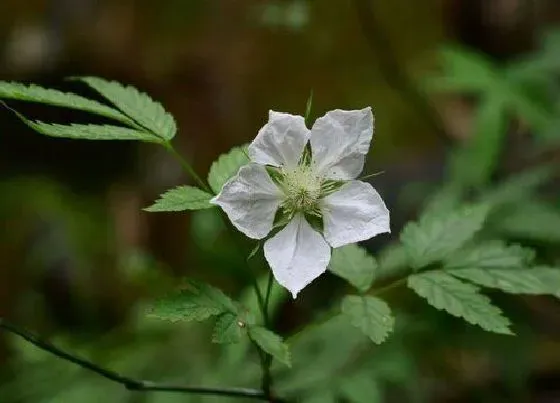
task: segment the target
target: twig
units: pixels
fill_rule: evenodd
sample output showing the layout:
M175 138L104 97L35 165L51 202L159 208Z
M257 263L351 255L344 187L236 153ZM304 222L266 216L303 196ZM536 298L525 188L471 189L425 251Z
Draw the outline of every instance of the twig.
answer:
M129 378L110 370L100 367L93 363L84 359L75 356L32 334L5 320L0 318L0 328L6 331L18 336L37 347L58 357L81 367L97 374L111 381L121 384L127 389L133 391L171 392L191 394L221 396L245 398L265 401L269 401L270 397L260 390L244 388L218 388L196 387L177 385L140 380Z
M414 106L417 110L427 117L433 129L444 144L448 146L452 144L452 140L448 135L445 129L438 113L422 94L417 87L411 80L407 73L402 69L401 65L396 58L380 22L375 13L372 5L372 1L368 0L354 0L354 4L362 32L371 49L377 56L380 70L388 84L396 90L401 92Z

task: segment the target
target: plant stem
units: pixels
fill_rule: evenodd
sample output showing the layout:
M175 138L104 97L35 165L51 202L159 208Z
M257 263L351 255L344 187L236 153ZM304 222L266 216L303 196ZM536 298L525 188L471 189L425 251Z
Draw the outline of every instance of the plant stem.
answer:
M21 338L33 345L58 357L81 367L97 374L111 381L121 384L127 389L133 391L174 392L188 394L206 395L236 397L266 401L270 401L270 395L261 390L242 388L217 388L197 387L159 383L148 381L129 378L110 370L98 366L91 362L73 355L34 335L5 320L0 318L0 328Z
M166 141L168 142L163 143L164 147L177 159L182 167L201 188L206 191L212 194L216 194L201 178L192 167L173 146L170 142Z
M271 328L271 323L269 313L269 304L274 278L271 270L269 273L266 290L264 301L263 312L263 321L266 328ZM265 355L265 359L263 367L262 388L265 393L270 395L271 390L272 386L271 367L272 361L272 356L268 355Z

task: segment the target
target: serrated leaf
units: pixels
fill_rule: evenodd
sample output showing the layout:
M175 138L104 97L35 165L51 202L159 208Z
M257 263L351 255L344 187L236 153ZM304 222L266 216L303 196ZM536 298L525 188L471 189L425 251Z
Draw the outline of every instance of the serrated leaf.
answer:
M249 335L252 340L267 353L289 367L291 367L291 358L289 348L280 336L265 328L260 326L254 326L248 328Z
M199 210L213 207L210 201L213 196L210 194L196 187L190 186L179 186L164 193L160 197L153 205L144 209L145 211L152 212L174 212L190 210Z
M488 269L502 268L509 269L521 269L527 267L533 259L535 254L532 250L517 245L507 246L503 241L490 241L480 245L472 245L457 252L444 261L444 269L463 269L467 268Z
M426 299L428 303L439 310L443 310L454 316L462 318L472 324L477 325L488 331L503 334L513 334L509 328L510 324L509 320L503 316L501 310L492 304L490 300L485 296L479 293L479 288L473 285L465 283L442 271L437 271L413 275L408 278L408 286L412 289L420 296Z
M83 111L113 119L128 125L133 124L133 121L119 111L108 106L75 94L52 89L47 89L34 84L26 85L21 83L0 81L0 99L10 99L22 101L33 102Z
M211 166L208 176L208 183L214 192L219 193L225 183L237 173L242 166L247 164L250 162L247 154L247 145L243 146L235 147L228 152L220 156Z
M39 121L31 121L20 116L29 127L42 134L52 137L73 139L82 140L114 140L156 142L161 141L156 137L149 133L134 129L116 126L106 125L82 124L73 124L67 125L46 123Z
M452 270L448 272L455 276L485 287L494 288L501 290L507 293L516 294L539 295L556 295L560 290L560 270L551 268L541 267L539 268L521 270L499 269L494 269L486 270L473 268Z
M228 344L232 344L237 343L241 340L242 334L242 329L237 315L230 313L224 313L218 317L214 329L212 339L213 343Z
M328 267L331 272L344 279L361 291L365 291L369 289L374 279L375 273L377 269L377 262L367 251L356 244L351 244L345 246L333 249L331 259Z
M213 316L219 315L225 313L237 313L237 308L233 301L218 289L206 284L195 281L190 281L179 290L170 294L165 297L158 300L153 304L149 312L149 316L174 322L181 321L201 321Z
M407 224L401 234L400 238L407 251L411 264L416 268L424 267L432 263L446 258L472 238L477 231L481 229L488 212L488 207L484 205L477 205L473 206L465 206L458 210L440 216L433 214L422 216L419 221Z
M172 115L167 112L160 103L156 102L146 94L131 86L126 86L114 81L108 81L104 79L96 77L76 77L72 79L81 81L85 83L111 102L126 115L142 126L148 129L163 140L168 141L172 139L175 135L177 130L175 121Z
M351 324L359 329L375 343L380 344L385 341L393 329L394 325L394 320L389 306L382 300L376 297L368 296L346 296L342 301L341 308L342 314L349 319Z

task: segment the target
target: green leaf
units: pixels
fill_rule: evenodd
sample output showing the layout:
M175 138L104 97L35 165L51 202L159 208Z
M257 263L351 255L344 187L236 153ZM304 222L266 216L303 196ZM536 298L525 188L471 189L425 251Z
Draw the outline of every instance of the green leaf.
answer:
M212 340L214 343L227 344L232 344L237 343L241 340L242 334L242 327L240 326L240 322L237 315L230 313L224 313L218 317L214 329Z
M435 214L423 215L418 222L407 224L401 234L400 239L406 249L412 265L416 268L424 267L434 262L442 260L455 251L472 238L477 231L481 229L488 212L488 207L484 205L476 205L474 206L466 206L452 212L439 216Z
M247 146L239 146L233 148L227 153L222 155L215 161L213 163L210 169L208 177L208 183L214 192L219 193L226 182L237 173L242 166L247 164L250 162L247 154Z
M475 286L461 281L442 271L437 271L413 275L408 278L408 286L412 289L420 296L426 299L429 304L440 310L444 310L454 316L462 318L472 324L477 325L488 331L503 334L513 334L509 328L510 324L509 320L503 316L501 310L492 304L490 300L485 296L479 293L479 288Z
M468 269L472 268L483 269L493 269L497 268L514 269L521 269L527 267L529 263L533 260L535 253L531 250L517 245L507 246L503 241L490 241L480 245L473 245L463 249L454 254L444 261L444 269Z
M374 376L365 372L360 372L342 380L340 387L341 396L351 403L380 403L384 401L380 386Z
M455 276L485 287L494 288L501 290L507 293L516 294L539 295L556 295L560 290L560 269L549 268L545 267L540 267L536 268L522 270L500 269L492 269L488 270L475 268L451 270L449 273Z
M190 186L179 186L164 193L160 197L153 205L144 209L145 211L152 212L173 212L189 210L195 210L206 209L214 206L209 202L213 196L196 187Z
M303 399L303 403L336 403L338 400L336 394L331 390L318 390L311 393Z
M496 68L490 60L479 53L470 50L466 48L454 47L446 47L441 52L444 74L439 77L432 77L426 82L428 91L446 92L475 93L479 93L494 89L500 85L499 76Z
M267 353L289 367L291 367L291 360L289 348L280 336L265 328L260 326L249 327L249 335L252 340Z
M132 140L150 142L158 142L161 140L149 133L134 129L116 126L106 125L82 124L75 124L65 125L44 123L40 121L31 121L24 118L20 114L20 118L31 128L40 133L51 137L64 138L83 140Z
M33 102L79 110L102 116L116 120L128 125L133 124L133 121L117 110L93 100L88 99L78 95L51 89L47 89L34 84L26 85L21 83L0 81L0 99L10 99L22 101Z
M329 265L329 271L344 279L361 291L365 291L370 288L374 278L377 267L376 261L367 251L356 244L352 244L333 249L332 255Z
M126 86L114 81L108 81L101 78L93 77L76 77L72 79L82 81L106 98L125 114L139 124L152 132L163 140L168 141L172 139L175 135L177 130L175 121L172 115L165 111L162 105L154 100L144 93L131 86Z
M525 170L509 177L500 183L487 190L483 197L483 203L495 206L516 203L521 199L525 199L529 196L535 193L538 187L553 179L557 167L550 165L542 165L534 168Z
M394 325L394 319L388 305L382 300L376 297L368 296L351 296L344 297L341 306L342 314L348 318L351 324L359 329L375 343L380 344L385 341L393 329Z
M499 233L512 238L528 240L550 243L560 242L560 211L553 205L534 199L528 199L517 205L507 213L504 213L501 220L495 224L496 229Z
M221 291L209 285L195 281L190 281L181 289L172 293L167 296L156 301L151 308L149 312L149 316L174 322L181 321L201 321L213 316L219 315L227 312L237 314L238 309L234 302Z
M459 174L463 177L468 178L468 184L478 186L484 185L489 181L497 166L499 159L498 157L504 144L504 137L507 131L508 117L506 113L506 104L504 98L500 95L496 96L490 95L482 99L481 103L478 107L474 122L474 133L467 147L468 157L468 165L462 167L466 172Z

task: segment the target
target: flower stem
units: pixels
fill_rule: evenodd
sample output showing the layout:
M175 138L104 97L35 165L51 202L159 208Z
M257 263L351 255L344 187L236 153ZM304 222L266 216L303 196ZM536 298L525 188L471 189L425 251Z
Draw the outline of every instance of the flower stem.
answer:
M173 146L170 142L166 141L163 145L166 149L169 152L176 158L182 167L195 182L204 190L212 194L216 194L201 178L192 167Z

